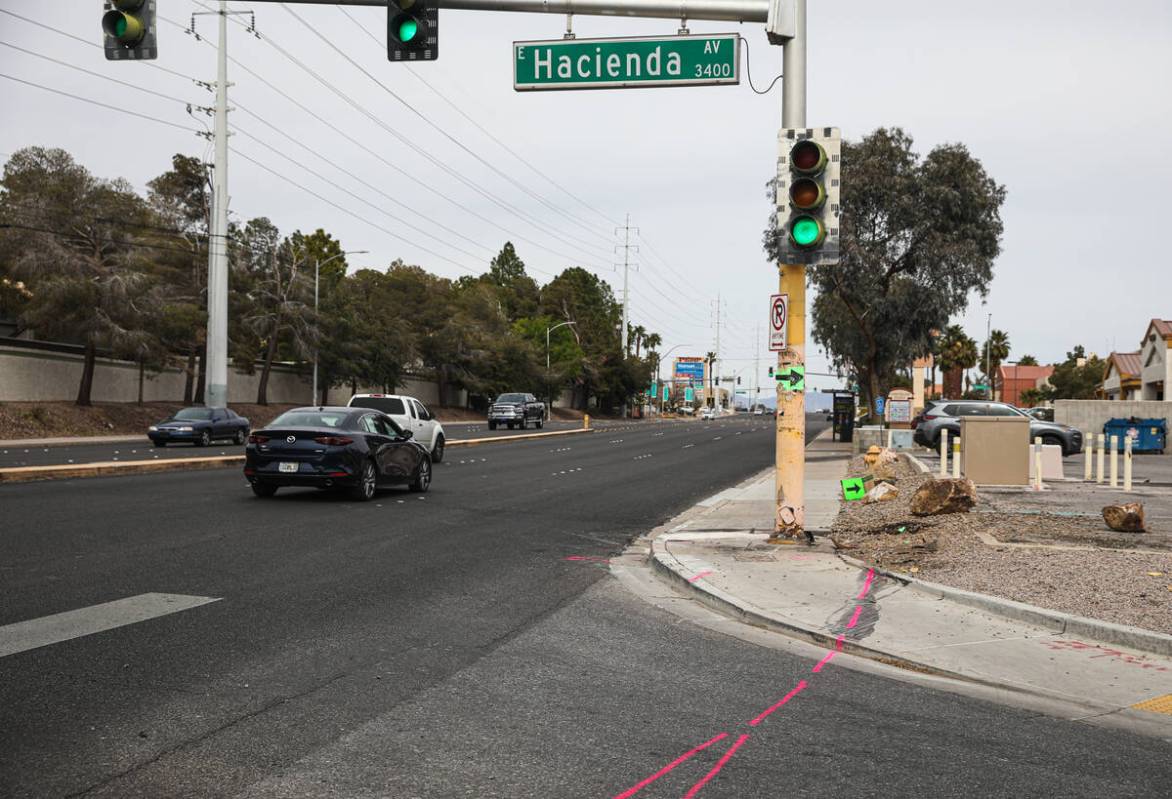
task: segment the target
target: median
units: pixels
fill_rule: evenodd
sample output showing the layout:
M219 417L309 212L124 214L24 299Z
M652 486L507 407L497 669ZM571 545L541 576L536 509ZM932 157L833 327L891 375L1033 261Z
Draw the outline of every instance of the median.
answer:
M215 456L127 461L110 461L75 464L0 468L0 484L59 479L138 474L170 471L212 469L244 465L245 455ZM590 428L489 437L477 439L455 439L446 442L446 448L475 446L581 434L595 432Z

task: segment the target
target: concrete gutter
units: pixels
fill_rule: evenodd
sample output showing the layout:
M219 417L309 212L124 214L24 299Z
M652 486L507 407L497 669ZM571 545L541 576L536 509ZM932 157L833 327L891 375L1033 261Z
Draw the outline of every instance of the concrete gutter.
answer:
M245 455L220 456L124 461L95 462L82 464L54 465L0 468L0 483L13 483L52 479L76 478L188 470L212 469L243 465ZM594 429L576 429L478 439L459 439L447 441L445 446L449 448L511 442L596 432Z

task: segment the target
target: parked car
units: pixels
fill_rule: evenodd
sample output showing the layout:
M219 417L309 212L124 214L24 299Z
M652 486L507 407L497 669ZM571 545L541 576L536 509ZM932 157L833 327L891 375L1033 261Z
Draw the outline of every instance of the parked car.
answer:
M701 420L715 420L717 416L717 413L715 409L710 407L705 407L702 411L700 416Z
M446 439L442 425L422 402L415 398L405 395L381 394L355 394L349 400L348 407L359 407L375 409L391 417L401 429L412 430L414 441L428 447L433 463L443 462Z
M164 447L168 444L182 442L205 447L217 440L231 439L235 444L243 444L248 436L250 427L249 420L228 409L197 407L187 407L177 411L169 418L149 426L147 434L155 447Z
M1041 421L1054 422L1054 412L1052 408L1036 407L1025 409L1020 409L1026 414Z
M753 415L759 416L763 416L765 413L765 407L760 405L755 407L753 411Z
M1029 420L1029 435L1031 441L1040 437L1044 444L1061 446L1063 457L1082 452L1083 440L1081 432L1065 425L1039 420L1008 404L990 401L972 400L935 400L926 408L914 430L913 439L918 444L935 449L939 447L942 430L948 430L950 436L960 436L962 418L968 416L1026 416Z
M346 489L356 500L369 501L380 487L407 484L412 491L424 492L429 489L432 477L432 461L427 447L413 439L412 431L401 428L391 417L374 409L342 407L303 407L288 411L248 437L244 474L257 497L272 497L282 486L306 486L324 489Z
M506 424L510 430L517 426L524 430L532 421L538 429L543 428L545 416L545 405L532 394L524 393L505 393L497 397L488 409L488 428L494 431L499 424Z

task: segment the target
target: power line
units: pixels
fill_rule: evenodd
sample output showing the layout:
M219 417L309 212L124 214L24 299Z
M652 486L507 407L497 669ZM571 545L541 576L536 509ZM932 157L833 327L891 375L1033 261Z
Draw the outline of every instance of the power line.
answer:
M122 108L61 90L23 79L4 73L0 73L0 77L8 79L25 85L35 87L65 97L126 114L188 132L199 134L198 130L194 128L189 128L170 121Z

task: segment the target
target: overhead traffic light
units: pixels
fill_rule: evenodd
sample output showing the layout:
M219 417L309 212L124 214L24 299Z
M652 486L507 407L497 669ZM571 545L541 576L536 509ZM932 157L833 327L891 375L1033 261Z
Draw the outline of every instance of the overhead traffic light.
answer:
M388 57L389 61L429 61L438 59L438 8L435 0L389 0L388 5L388 32L387 37Z
M777 189L778 218L781 262L823 265L837 264L839 258L840 177L841 137L837 128L783 129L779 137L780 150Z
M102 27L105 34L104 41L105 56L107 60L152 60L157 58L157 39L156 0L105 0Z

